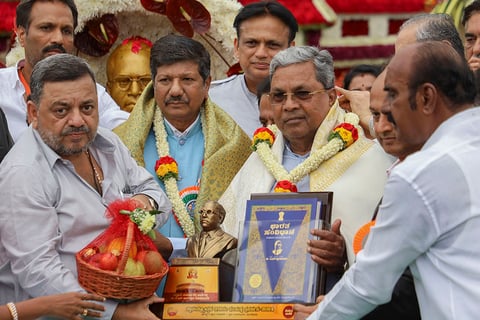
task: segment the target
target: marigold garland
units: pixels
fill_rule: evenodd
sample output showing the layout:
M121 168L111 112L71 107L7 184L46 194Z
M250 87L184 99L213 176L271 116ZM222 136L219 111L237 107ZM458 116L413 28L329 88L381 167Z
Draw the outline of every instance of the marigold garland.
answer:
M359 119L357 115L353 113L347 113L345 116L345 122L335 127L332 131L328 138L328 143L321 148L311 152L309 157L295 168L288 172L276 158L271 149L275 137L272 131L266 128L260 128L255 131L253 139L252 146L257 153L267 169L274 177L278 181L274 189L275 192L297 192L296 183L316 169L323 162L329 159L355 142L358 138L358 131L355 126L359 124Z
M166 179L173 178L178 181L178 165L174 158L173 158L169 156L164 156L159 158L160 159L156 161L155 167L155 171L160 180L161 180L163 183Z
M287 192L294 192L294 193L298 191L296 185L287 180L282 180L277 182L274 188L274 192L282 193Z
M275 135L269 128L265 127L261 127L257 129L256 129L253 136L252 144L252 148L255 152L259 143L264 142L269 145L270 148L272 146L275 139Z
M191 237L195 232L194 224L180 196L177 183L178 175L178 166L174 158L169 155L169 148L165 126L161 112L157 110L154 116L153 127L155 134L157 151L159 156L155 166L155 171L160 180L164 183L166 193L172 204L174 214L181 227L183 230L186 237ZM203 107L200 112L202 123L205 123L205 117Z

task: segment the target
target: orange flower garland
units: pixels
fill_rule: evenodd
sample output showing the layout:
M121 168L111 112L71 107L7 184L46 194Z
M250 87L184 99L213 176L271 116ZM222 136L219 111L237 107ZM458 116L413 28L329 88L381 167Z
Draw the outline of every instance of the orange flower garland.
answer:
M312 151L309 157L288 173L273 153L271 149L275 139L275 135L270 129L263 127L256 130L253 137L252 144L252 148L258 155L267 169L277 181L277 183L274 188L274 192L297 192L297 188L295 184L313 171L317 169L321 163L329 159L355 142L358 138L358 129L354 126L359 124L359 119L357 115L353 113L347 113L345 116L345 122L336 126L328 136L328 143L319 149Z
M274 191L275 192L281 193L282 192L298 192L296 185L287 180L280 180L282 181L278 181L275 186Z
M270 148L273 144L275 139L275 135L269 128L265 127L261 127L257 129L256 129L253 136L252 144L252 148L255 152L257 149L257 145L262 142L265 142Z
M174 179L178 180L178 166L174 158L173 158L169 156L164 156L159 158L160 159L156 161L155 167L155 171L160 180L163 182L167 179L172 178L176 178Z
M328 140L329 141L336 137L336 138L340 138L343 142L344 144L344 148L342 149L346 148L355 142L358 138L358 130L352 124L348 123L342 123L334 128L332 133L329 135Z

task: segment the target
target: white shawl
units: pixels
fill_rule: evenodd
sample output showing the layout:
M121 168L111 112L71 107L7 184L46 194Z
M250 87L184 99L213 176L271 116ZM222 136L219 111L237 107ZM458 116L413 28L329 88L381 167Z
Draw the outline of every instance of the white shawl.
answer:
M353 263L354 257L352 246L355 232L364 224L370 220L377 205L382 196L385 182L387 178L386 171L390 166L392 161L379 145L361 135L355 143L319 166L310 176L310 191L334 191L332 215L332 222L336 219L342 219L341 232L346 241L349 263ZM223 225L225 231L233 235L238 235L240 222L243 223L246 207L246 203L252 193L263 193L270 192L275 180L256 153L252 153L220 199L219 201L224 207L227 213ZM334 106L318 130L314 141L313 148L319 148L325 144L329 132L338 124L343 122L344 114L338 107ZM272 150L276 157L281 161L285 143L282 134L278 131Z

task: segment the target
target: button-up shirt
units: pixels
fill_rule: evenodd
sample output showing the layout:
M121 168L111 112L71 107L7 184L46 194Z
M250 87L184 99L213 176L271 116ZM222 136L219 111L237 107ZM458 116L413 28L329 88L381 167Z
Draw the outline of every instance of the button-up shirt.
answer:
M371 230L364 249L357 256L356 262L332 290L308 319L358 319L378 305L389 302L394 285L406 267L410 267L414 280L422 319L448 320L455 319L477 319L480 299L480 243L478 235L480 228L480 171L478 167L480 160L480 138L478 127L480 120L480 109L477 107L458 113L441 124L419 152L410 155L393 169L387 183L375 226Z
M126 196L140 193L148 195L156 201L162 214L156 216L158 225L164 224L171 211L171 205L166 196L150 174L136 163L127 149L116 135L103 128L98 129L97 135L89 149L103 170L102 195L77 174L71 162L63 159L44 143L37 132L29 127L2 162L0 166L0 262L0 305L12 301L20 301L28 298L74 291L84 291L78 283L75 254L93 240L111 224L105 215L106 206L113 201ZM107 300L103 319L110 319L116 306L113 301Z

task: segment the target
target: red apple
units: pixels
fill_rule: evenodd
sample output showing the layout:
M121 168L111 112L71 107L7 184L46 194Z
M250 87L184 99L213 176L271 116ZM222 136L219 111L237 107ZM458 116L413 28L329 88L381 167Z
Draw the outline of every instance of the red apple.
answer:
M91 265L97 268L99 268L100 258L102 257L102 253L97 253L93 255L88 262Z
M81 250L80 255L83 260L87 262L89 262L93 255L94 255L99 252L98 248L96 247L89 247Z
M115 271L118 265L118 260L116 256L110 252L105 252L107 253L102 253L100 258L99 259L99 267L104 270Z
M137 255L136 260L144 264L146 274L148 275L162 272L164 267L164 260L162 256L161 256L159 252L152 250L143 250L145 251L140 251Z

